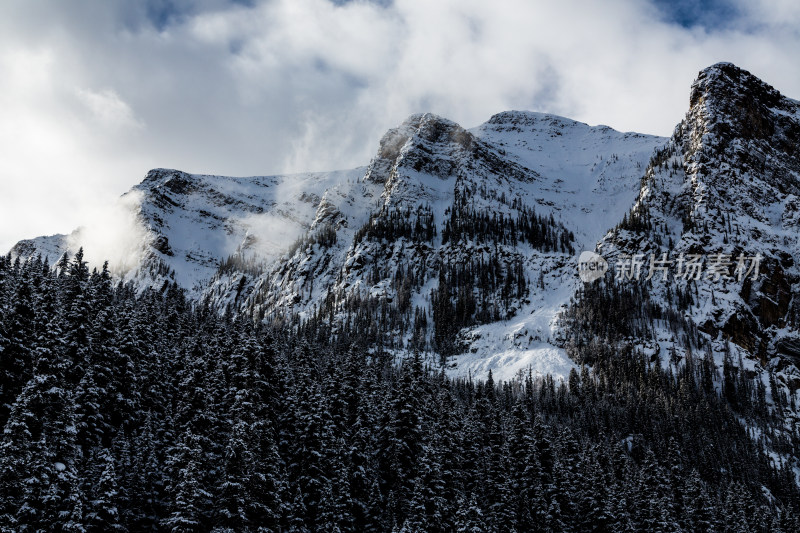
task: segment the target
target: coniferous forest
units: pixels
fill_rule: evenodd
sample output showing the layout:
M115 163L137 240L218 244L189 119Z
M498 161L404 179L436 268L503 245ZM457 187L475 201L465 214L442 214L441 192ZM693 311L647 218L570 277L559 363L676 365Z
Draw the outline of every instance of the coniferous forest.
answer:
M701 358L669 371L624 344L625 322L592 325L592 308L631 305L625 292L585 293L570 313L604 341L570 346L575 361L593 366L571 374L567 383L525 375L503 384L449 378L423 354L403 360L369 347L358 330L293 319L270 325L216 312L188 300L175 284L137 292L130 286L114 283L107 269L90 271L81 252L52 266L41 260L0 259L0 524L3 531L644 531L798 531L799 494L794 473L779 460L797 451L796 435L778 442L781 421L759 400L764 390L743 375L722 375ZM771 437L770 456L754 429Z

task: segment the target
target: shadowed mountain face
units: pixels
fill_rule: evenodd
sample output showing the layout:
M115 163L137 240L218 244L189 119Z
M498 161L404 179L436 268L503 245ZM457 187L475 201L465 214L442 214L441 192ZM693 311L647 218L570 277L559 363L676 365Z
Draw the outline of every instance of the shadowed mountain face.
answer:
M624 261L639 254L648 257L652 254L675 262L693 255L702 256L703 273L697 279L656 276L648 294L666 308L676 293L690 295L691 302L681 311L715 343L714 349L722 354L729 340L743 355L751 370L783 372L779 379L793 393L800 385L797 369L800 316L796 296L800 291L797 261L800 254L800 225L798 195L800 188L800 103L782 96L777 90L731 64L721 63L702 71L692 87L689 111L668 143L657 154L643 178L641 192L625 223L609 233L598 246L605 256ZM740 276L741 260L748 270L755 262L758 257L758 275ZM720 276L709 273L707 269L721 267Z

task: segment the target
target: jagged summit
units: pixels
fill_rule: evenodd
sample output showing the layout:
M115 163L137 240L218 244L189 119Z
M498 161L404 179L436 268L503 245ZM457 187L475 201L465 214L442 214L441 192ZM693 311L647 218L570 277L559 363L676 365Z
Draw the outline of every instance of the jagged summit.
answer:
M383 183L388 180L393 167L403 160L405 164L411 164L420 167L428 162L415 157L421 152L432 154L436 152L442 152L451 153L453 149L469 149L473 141L472 136L459 125L452 121L431 113L421 113L409 116L400 126L390 129L381 139L377 153L370 164L364 179L377 183ZM448 147L451 143L456 146Z
M465 130L458 124L450 120L432 113L419 113L411 115L401 123L398 127L390 129L383 137L380 142L380 146L377 157L383 158L395 156L404 143L413 139L423 140L430 143L448 142L455 136L462 134Z
M763 202L780 194L800 194L800 103L784 96L777 90L750 73L730 63L719 63L702 71L692 86L689 112L676 133L678 141L682 143L687 161L693 163L693 173L708 178L709 183L714 184L725 199L734 204L739 203L735 197L727 198L732 186L738 187L739 183L729 183L731 174L747 175L750 186L745 193ZM726 167L732 171L723 172Z
M158 183L166 179L169 179L176 175L191 176L187 173L178 169L160 168L155 168L150 170L149 170L142 181L142 184L147 183Z
M730 63L718 63L701 71L692 86L690 98L690 115L699 115L707 124L706 130L715 136L718 143L726 145L733 140L758 141L789 153L798 153L800 142L800 102L785 97L776 89L750 73Z
M749 72L729 62L721 62L701 70L692 85L690 96L690 106L694 106L701 99L717 99L731 103L744 103L742 98L747 97L757 101L757 103L771 107L781 106L785 99L778 90Z
M191 174L180 170L172 169L156 168L158 169L151 169L140 184L134 187L134 190L147 191L155 191L162 187L165 187L174 193L181 194L190 194L197 190L198 180Z
M449 128L454 127L458 127L458 124L451 120L431 112L426 112L422 113L415 113L410 115L403 121L399 127L399 129L407 128L414 131L432 128L441 127Z

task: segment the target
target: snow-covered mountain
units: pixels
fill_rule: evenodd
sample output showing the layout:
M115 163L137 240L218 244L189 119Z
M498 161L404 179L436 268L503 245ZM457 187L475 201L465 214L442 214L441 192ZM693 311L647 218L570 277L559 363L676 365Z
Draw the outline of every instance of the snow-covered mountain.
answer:
M677 310L711 342L709 348L721 368L728 353L731 366L772 379L792 402L800 382L800 269L800 102L785 97L761 80L729 63L720 63L702 71L692 87L689 111L668 142L656 155L643 177L639 197L624 222L605 236L597 249L621 272L629 272L637 257L645 259L642 270L649 271L649 256L670 262L670 274L665 281L661 270L655 273L648 288L648 298L664 309ZM673 349L683 356L693 343L679 342L675 329L655 327L653 337L643 344L664 354ZM700 260L699 275L680 275L679 269L686 269L692 255Z
M506 378L527 367L564 376L573 365L552 342L555 316L576 288L575 251L592 246L627 211L637 195L639 180L654 149L666 139L590 126L558 116L527 112L504 112L471 131L431 114L415 115L385 135L373 160L364 168L330 173L246 178L194 175L172 170L154 169L130 194L139 195L138 218L147 231L140 263L123 275L141 286L160 286L173 279L195 297L268 319L286 313L315 314L323 308L337 319L346 320L354 301L364 300L375 306L388 306L401 314L388 344L401 351L410 347L440 351L444 331L436 331L432 298L439 289L440 274L461 265L489 271L495 285L510 279L515 268L517 281L526 285L517 294L504 296L499 286L483 292L478 278L453 291L470 290L478 300L475 318L460 317L464 330L450 328L447 354L456 356L455 372L485 372L491 368ZM62 253L81 244L79 235L40 238L19 243L13 252L27 257L41 251L54 263ZM505 223L539 218L541 227L554 234L538 243L527 241ZM484 228L445 228L450 222L484 216ZM427 324L423 329L411 327L415 318Z
M366 167L330 173L241 178L189 174L175 170L155 169L129 193L145 237L138 240L137 263L119 274L143 288L174 280L196 299L271 322L295 314L310 322L362 324L368 342L401 355L415 349L444 357L450 373L483 375L491 368L496 378L509 379L522 369L564 377L574 365L563 348L567 336L557 316L581 290L576 264L579 251L598 249L615 267L622 254L668 253L670 259L691 253L763 256L761 280L754 283L704 279L692 284L650 282L654 301L676 308L674 288L691 295L691 305L681 304L680 312L709 339L719 360L729 338L752 370L778 369L792 393L799 383L787 369L800 354L794 294L797 288L800 122L797 103L733 65L719 64L702 71L692 87L689 112L670 139L591 126L553 115L513 111L497 114L484 124L470 130L431 114L414 115L384 136L375 156ZM23 257L43 253L52 261L81 244L80 234L44 237L18 243L12 252ZM664 353L679 342L667 330L660 331L640 342L643 349Z
M540 113L503 112L471 131L433 114L414 115L384 136L369 165L348 171L282 176L233 178L154 169L109 212L71 233L22 241L0 263L0 414L5 419L0 452L0 522L21 531L61 522L98 529L230 528L333 530L472 530L799 531L800 473L800 104L732 64L721 63L701 71L690 93L689 111L669 139L614 131ZM111 272L89 274L97 259L110 258ZM87 254L59 259L84 245Z

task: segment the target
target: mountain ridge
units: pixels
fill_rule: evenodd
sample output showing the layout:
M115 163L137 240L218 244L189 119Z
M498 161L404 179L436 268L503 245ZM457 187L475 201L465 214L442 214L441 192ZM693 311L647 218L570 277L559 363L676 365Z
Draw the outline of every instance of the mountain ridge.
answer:
M453 373L488 373L508 379L527 367L564 376L574 364L567 359L558 318L580 289L575 251L598 248L614 265L617 253L666 249L666 242L641 247L630 242L646 240L634 230L609 228L645 218L638 210L657 206L662 242L674 237L685 251L709 242L705 236L676 229L686 220L719 226L718 235L731 235L709 212L708 202L735 205L765 235L792 230L795 187L795 150L797 103L733 64L719 63L701 71L690 92L690 109L670 140L588 124L550 114L514 111L499 112L477 128L468 129L430 113L415 114L383 136L370 164L350 171L232 179L156 168L134 189L146 195L137 214L149 233L144 262L124 276L144 288L176 281L196 299L221 310L244 313L261 320L296 314L312 320L350 321L354 306L367 305L401 315L386 335L375 335L374 342L402 353L411 349L440 353L444 336L450 336L445 354ZM783 230L758 213L766 192L733 197L742 191L713 181L735 166L744 173L769 170L765 184L782 195L782 212L774 216L788 224ZM784 312L795 275L791 266L788 279L781 273L753 305L769 308L772 301ZM20 242L15 255L64 253L66 240L44 239ZM728 325L710 312L692 315L708 335L721 333L738 339L739 324ZM542 216L541 228L563 240L557 242L529 241L516 228ZM477 272L490 272L500 287L484 292ZM436 314L462 314L443 331L437 331ZM772 335L771 346L795 346L794 336ZM435 309L445 283L453 308ZM501 285L514 278L521 288L514 297ZM741 347L754 358L754 339ZM790 246L778 247L790 257L798 251ZM745 308L734 306L726 311L731 316ZM456 311L460 300L472 311ZM708 166L722 156L722 164Z

